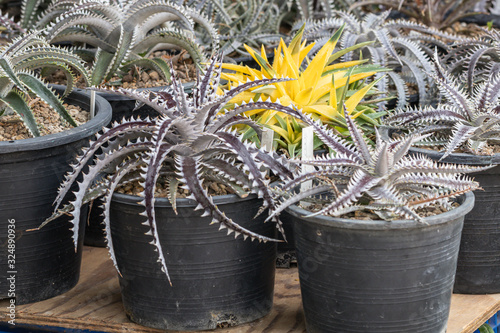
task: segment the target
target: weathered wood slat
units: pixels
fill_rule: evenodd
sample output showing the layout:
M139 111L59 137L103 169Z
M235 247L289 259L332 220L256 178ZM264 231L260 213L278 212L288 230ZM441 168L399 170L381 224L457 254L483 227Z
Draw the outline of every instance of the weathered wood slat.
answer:
M500 294L484 295L470 295L454 294L452 298L450 316L448 323L448 333L472 333L496 313L500 310Z
M139 326L129 321L122 309L120 290L116 273L108 257L107 250L99 248L85 247L83 257L81 278L77 286L63 295L45 301L16 307L16 324L56 326L77 329L93 330L114 333L132 332L147 333L154 333L162 331ZM300 293L297 268L277 270L274 305L270 314L264 318L248 324L232 328L221 328L214 332L221 333L285 332L294 333L304 333L305 329ZM453 295L452 302L452 308L448 325L448 333L471 333L500 309L500 294L493 295ZM8 303L0 300L0 322L8 321L6 308Z
M117 275L105 249L100 248L84 247L81 277L77 286L63 295L44 301L16 307L16 324L42 325L101 331L116 333L127 332L152 333L162 331L137 325L129 321L122 308L121 298ZM238 327L216 330L221 333L266 332L275 332L279 328L281 332L300 333L305 332L298 278L297 269L277 270L274 305L270 314L263 319ZM6 309L8 302L0 300L0 321L7 321L7 313Z

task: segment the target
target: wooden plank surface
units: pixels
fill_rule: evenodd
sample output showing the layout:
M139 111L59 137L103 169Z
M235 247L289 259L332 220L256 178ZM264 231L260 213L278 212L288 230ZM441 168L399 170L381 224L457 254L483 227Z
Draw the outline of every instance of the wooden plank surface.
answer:
M117 274L110 260L106 249L100 248L84 247L81 276L78 285L68 292L64 294L45 301L20 306L16 308L16 324L42 325L101 331L115 333L129 332L150 333L163 331L147 328L130 322L123 311ZM297 268L293 269L277 269L275 295L273 307L271 313L263 318L248 324L226 329L217 329L216 333L271 332L281 332L300 333L305 332ZM0 321L7 321L6 313L7 301L0 301Z
M470 295L454 294L452 297L450 314L447 333L472 333L476 330L496 313L500 310L500 294L484 295Z
M85 247L80 281L76 287L64 294L49 300L16 307L16 324L42 325L101 331L113 333L126 332L152 333L161 331L137 325L129 321L123 312L117 275L108 257L107 249ZM270 315L251 323L231 328L217 329L215 333L287 332L292 333L305 333L305 327L301 302L297 268L290 269L277 269L274 305ZM493 295L453 295L451 313L447 333L472 333L500 309L500 294ZM0 321L7 322L7 300L0 301Z

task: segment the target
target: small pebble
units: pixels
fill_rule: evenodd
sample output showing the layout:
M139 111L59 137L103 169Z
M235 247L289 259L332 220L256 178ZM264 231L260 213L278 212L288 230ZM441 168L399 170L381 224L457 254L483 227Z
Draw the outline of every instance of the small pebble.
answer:
M156 71L153 71L149 73L149 78L154 81L155 81L159 80L160 76L159 75Z
M211 189L216 192L219 192L220 190L219 186L215 183L211 183L210 186Z
M65 121L63 121L57 112L49 108L46 103L35 97L30 103L32 109L36 120L39 126L40 134L45 135L56 133L72 128L72 126ZM32 137L28 130L17 114L6 116L0 116L0 141L19 140L30 138ZM80 125L88 121L89 117L89 112L83 111L80 107L72 105L65 104L63 104L74 119L77 124Z
M134 78L131 74L127 74L123 76L122 81L122 82L126 82L128 83L133 81L134 79Z

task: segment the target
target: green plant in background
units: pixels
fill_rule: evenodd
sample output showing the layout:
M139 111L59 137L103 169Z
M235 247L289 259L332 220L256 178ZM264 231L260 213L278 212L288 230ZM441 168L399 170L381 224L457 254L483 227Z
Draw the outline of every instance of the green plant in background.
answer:
M430 27L442 30L450 26L462 18L479 14L476 12L470 12L476 4L477 0L362 0L352 4L350 8L353 9L363 6L370 5L378 5L396 10Z
M261 99L265 100L269 98L274 102L278 102L286 106L291 105L335 128L339 131L345 131L346 125L343 115L339 112L341 105L345 103L349 113L355 117L359 123L370 128L379 124L378 118L384 114L360 104L361 99L368 94L373 94L373 88L377 81L365 85L362 80L371 77L376 73L385 70L379 66L361 66L366 61L362 60L330 64L344 54L362 46L357 45L339 52L332 54L336 44L342 33L341 27L311 60L306 57L314 44L306 45L302 40L303 28L298 32L287 47L282 39L279 46L275 51L274 62L270 64L263 49L259 53L247 46L248 51L260 66L260 70L241 65L223 64L223 68L235 73L224 72L221 77L229 82L224 87L229 88L254 79L279 77L288 77L295 80L277 83L251 89L233 98L230 102L236 105ZM275 145L279 145L288 151L290 156L295 156L301 144L301 129L303 125L287 115L283 115L274 110L261 109L244 113L260 123L274 130L277 136ZM247 132L243 138L255 137L255 132L251 129L240 129Z
M404 20L387 20L389 10L379 14L368 13L362 20L349 13L340 11L334 11L335 16L329 19L305 22L304 38L317 41L317 47L321 46L333 32L345 24L345 32L339 44L342 49L349 48L361 42L371 41L375 43L367 45L362 48L361 57L369 61L394 70L387 73L387 78L380 81L376 87L381 91L389 91L389 84L393 85L398 97L397 107L404 107L408 102L408 92L406 87L410 84L416 86L419 97L419 104L424 105L430 104L434 83L426 73L433 71L429 57L433 54L435 46L446 52L449 47L443 40L453 41L461 38L428 27L421 24ZM356 53L348 53L341 59L348 61L359 58ZM294 25L293 30L299 29L301 23ZM411 33L403 33L404 30L413 32Z
M42 36L40 32L34 31L19 37L5 46L0 46L0 105L1 113L7 111L17 113L33 136L40 136L39 130L28 102L34 96L38 97L60 114L62 118L73 126L77 125L65 108L61 100L42 80L34 70L41 68L56 68L62 70L66 75L68 83L63 97L71 92L77 75L83 77L87 81L86 69L81 59L70 51L50 45Z
M418 144L444 147L443 159L459 147L474 154L493 154L486 149L486 143L498 142L500 138L500 75L492 73L485 82L477 86L472 94L466 92L456 80L442 68L436 55L435 72L434 79L445 98L444 102L435 107L402 109L384 119L384 123L392 127L406 130L411 133L431 133L432 135Z
M495 333L491 326L490 325L486 323L487 324L484 324L478 329L480 333Z
M323 204L321 209L305 217L320 215L338 216L359 210L371 210L385 220L406 218L421 221L422 217L417 214L416 209L438 203L449 209L453 209L448 199L479 188L479 184L468 177L464 177L461 173L481 171L490 167L473 167L439 163L424 156L410 156L406 154L414 142L420 140L422 136L414 135L385 142L378 137L376 147L372 147L346 110L345 117L352 140L352 144L333 133L325 126L305 115L302 120L312 126L318 135L334 153L310 160L296 160L297 163L314 166L314 170L296 174L293 179L277 187L275 192L284 199L268 218L276 216L289 206L309 198L316 204ZM311 189L295 191L303 182L313 181ZM342 192L338 186L344 186Z
M103 194L104 221L106 228L106 237L111 256L116 266L110 230L110 204L113 193L119 185L139 179L144 188L141 203L145 208L146 223L151 228L148 232L154 239L152 243L156 248L163 271L168 275L167 268L158 236L155 214L155 189L159 181L169 188L168 198L176 212L177 189L181 187L190 191L189 198L200 203L195 210L204 210L203 216L211 216L214 223L220 223L220 229L227 228L229 233L265 242L274 240L243 228L220 211L205 188L203 182L214 181L232 188L237 195L243 197L255 192L263 201L263 209L272 208L274 204L266 176L266 167L283 179L291 179L292 173L288 161L275 153L268 153L247 142L242 142L231 128L234 124L243 123L255 126L249 119L241 116L243 112L254 109L273 109L299 116L295 110L270 101L251 102L229 110L225 109L226 103L235 96L252 87L288 80L284 79L261 79L245 83L221 95L215 94L220 77L219 61L215 59L208 66L206 72L197 78L196 85L192 95L187 94L172 71L172 88L159 92L144 92L121 89L117 92L146 104L158 112L159 116L144 120L138 119L125 120L106 130L82 152L61 186L55 205L55 214L47 222L63 212L70 212L72 216L74 243L78 244L80 208L85 202ZM74 192L75 199L68 205L59 210L62 201L75 183L79 186ZM93 182L99 174L107 169L107 176L98 183ZM93 162L86 173L81 172L92 158ZM280 230L281 225L278 219L273 219ZM83 173L83 180L77 182L78 176ZM102 146L104 153L96 154Z
M95 0L84 0L76 6L59 16L47 27L47 38L51 43L70 42L77 42L86 43L98 49L94 51L79 49L80 53L92 53L94 60L90 83L95 86L108 81L119 71L127 69L135 65L155 70L169 80L169 66L163 58L150 58L149 55L156 50L175 47L186 50L190 55L194 63L199 66L206 61L206 57L200 46L194 39L194 23L202 26L211 38L212 49L217 49L218 41L217 33L209 21L193 9L173 4L163 0L148 1L144 0L131 1L120 4L112 2L106 3Z

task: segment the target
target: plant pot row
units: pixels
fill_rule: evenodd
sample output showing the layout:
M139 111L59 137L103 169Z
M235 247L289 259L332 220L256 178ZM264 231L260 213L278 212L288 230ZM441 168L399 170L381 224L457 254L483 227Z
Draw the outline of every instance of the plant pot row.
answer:
M425 223L406 220L388 222L382 221L356 221L327 217L303 218L308 213L295 205L286 212L295 219L294 228L302 298L308 332L401 332L407 330L414 332L445 332L448 315L464 217L474 206L474 196L470 193L459 199L460 206L452 211L425 219ZM271 309L273 297L276 245L272 243L245 242L220 232L216 226L209 225L210 219L193 210L196 204L193 200L181 199L177 201L178 215L174 214L168 199L157 199L156 211L160 224L159 235L163 241L172 283L172 287L156 261L155 251L150 245L151 237L143 234L149 229L140 223L145 219L138 214L143 210L133 195L115 194L111 208L113 242L121 275L119 279L125 311L130 319L142 325L161 329L182 330L196 330L213 329L222 325L235 325L251 321L266 315ZM248 221L243 226L267 236L275 236L275 227L252 219L261 204L255 197L240 199L233 195L215 197L214 202L229 216Z
M500 207L499 197L500 193L500 166L477 173L470 174L481 184L482 190L475 192L476 201L473 209L465 218L454 286L454 292L464 294L483 294L500 293L500 221L499 217ZM462 153L454 153L445 158L440 162L478 166L482 166L500 163L500 154L488 156L481 156ZM412 147L411 152L415 154L425 154L434 160L439 161L444 154L437 152Z
M500 210L499 192L500 180L500 166L470 174L481 184L482 190L475 192L476 201L473 208L465 218L458 259L456 275L453 292L463 294L485 294L500 293L500 235L500 221L498 214ZM419 148L410 148L410 154L426 155L433 160L447 163L474 166L483 166L500 164L500 154L488 155L475 155L463 153L454 153L441 160L444 153L432 150ZM382 136L387 139L392 135L390 129L382 128Z
M68 217L62 217L41 230L27 231L38 227L52 212L52 204L56 196L58 188L66 172L70 170L70 164L81 148L87 144L89 139L111 120L111 108L105 100L97 95L96 102L96 116L84 125L56 134L16 141L0 141L0 234L2 238L0 242L0 298L7 298L13 291L18 305L38 301L59 295L76 285L79 278L82 244L78 244L76 252L72 240L72 233L69 229ZM76 89L65 98L65 102L79 106L86 111L90 109L90 97L88 92ZM6 282L6 276L15 276L15 291ZM64 91L64 87L55 87L60 94Z
M170 286L157 264L150 240L144 233L136 197L116 194L111 212L116 222L112 234L117 251L121 273L120 282L125 310L132 320L146 326L171 329L212 329L220 325L234 325L254 320L267 314L271 309L273 297L276 250L276 243L239 242L221 232L199 213L194 213L195 203L188 199L178 199L178 215L174 214L166 199L158 201L159 218L166 219L159 233L167 245L167 261L171 263L170 273L174 287ZM0 225L2 235L0 265L2 282L12 275L15 279L15 290L7 283L0 284L0 298L15 298L18 305L40 301L62 294L75 286L79 278L83 242L88 212L86 207L81 212L80 241L75 252L68 216L62 216L39 230L34 230L50 215L57 190L73 159L93 135L111 120L131 116L135 101L110 95L96 97L96 116L84 125L66 132L20 141L0 142L1 161L0 176L1 192ZM257 214L261 201L251 196L241 200L232 194L214 200L228 216L247 217L243 226L260 234L275 238L276 230L272 224L263 224L263 217L253 223L252 217ZM65 102L90 110L90 96L88 92L77 89L65 98ZM151 113L146 107L136 113L140 115ZM103 242L102 229L98 227L98 241ZM173 315L165 322L165 309ZM64 92L64 87L54 87L58 93ZM9 229L16 230L11 238ZM201 235L193 239L192 234Z
M305 212L293 206L285 212L295 221L293 230L298 258L300 280L308 332L400 332L408 329L414 332L445 332L464 217L473 207L473 194L461 197L459 208L427 219L425 224L408 221L348 221L326 217L304 218ZM193 210L195 203L187 199L178 199L179 214L175 216L167 199L157 199L156 213L161 222L160 237L165 240L164 251L170 270L171 286L157 264L155 253L145 232L139 206L135 197L115 193L112 206L112 234L117 256L124 307L128 317L142 325L164 329L189 330L212 329L223 324L234 325L254 320L267 314L272 306L276 244L243 241L221 233L216 226L210 225L210 219ZM75 253L67 218L61 218L41 230L27 231L38 226L51 212L51 205L63 176L75 154L111 117L111 108L102 98L97 97L97 116L85 125L70 131L71 135L55 135L19 142L1 142L0 148L3 153L0 179L3 191L1 201L2 235L8 235L8 223L15 219L16 277L16 300L19 305L52 297L68 290L77 283L81 257L81 243ZM254 196L237 200L235 195L214 198L216 204L229 216L248 217L248 229L272 237L276 234L274 225L252 220L261 204ZM67 102L88 108L89 94L77 91L67 97ZM0 261L1 272L8 272L8 240L4 239ZM495 175L481 182L484 188L495 187ZM460 258L455 288L461 288ZM9 296L7 286L0 290L2 298ZM39 241L46 249L33 250ZM480 200L491 198L492 194L486 193ZM464 240L475 237L464 233ZM476 206L484 214L485 206ZM33 270L39 272L34 280ZM37 169L36 177L34 172L33 161Z

